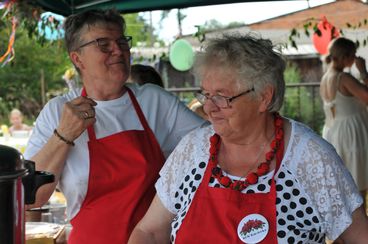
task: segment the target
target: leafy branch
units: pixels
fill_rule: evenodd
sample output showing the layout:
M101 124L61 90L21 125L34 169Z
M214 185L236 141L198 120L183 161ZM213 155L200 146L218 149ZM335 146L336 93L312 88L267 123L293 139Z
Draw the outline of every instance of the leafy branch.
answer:
M205 41L206 37L205 35L205 31L203 27L199 25L195 25L195 26L197 29L197 30L193 35L193 37L196 37L200 43L203 43Z
M57 20L52 16L41 16L43 10L39 7L31 5L29 1L24 0L20 0L16 1L12 0L8 2L6 9L0 11L2 17L0 20L0 26L6 26L10 23L13 18L15 18L18 26L22 26L27 31L29 38L35 38L37 42L43 45L48 41L47 36L48 34L46 30L53 32L60 33L61 31L61 21Z
M296 27L291 29L290 34L289 32L288 40L291 46L297 49L298 49L296 42L296 38L297 39L301 37L301 33L303 33L308 37L315 34L319 36L323 36L321 31L318 27L318 25L321 20L322 19L313 18L309 18L304 21L301 28ZM348 22L346 24L347 29L357 30L358 29L368 25L368 20L366 19L365 19L361 21L354 25ZM368 45L368 36L362 40L362 43L358 40L355 41L358 48L361 44L364 46ZM337 30L342 35L340 36L344 36L344 33L342 29ZM330 32L335 33L337 29L334 27Z

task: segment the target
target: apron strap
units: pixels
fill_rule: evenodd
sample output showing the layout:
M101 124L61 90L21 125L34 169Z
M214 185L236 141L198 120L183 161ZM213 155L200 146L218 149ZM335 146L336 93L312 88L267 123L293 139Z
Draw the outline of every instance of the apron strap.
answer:
M145 116L144 115L142 110L134 94L131 89L126 86L125 87L127 90L134 107L137 114L142 125L144 129L148 134L149 137L151 141L156 141L160 147L161 151L162 158L165 160L164 154L162 152L161 145L160 145L158 140L150 127Z
M127 90L130 98L132 102L136 112L143 127L145 131L151 131L151 130L143 113L135 97L135 96L131 90L131 89L126 86L125 87Z

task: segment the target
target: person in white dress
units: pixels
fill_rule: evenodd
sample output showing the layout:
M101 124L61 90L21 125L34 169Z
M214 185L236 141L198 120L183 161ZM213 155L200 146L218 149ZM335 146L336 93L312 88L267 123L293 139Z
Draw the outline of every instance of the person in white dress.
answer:
M323 101L324 110L326 118L322 136L333 145L352 175L357 185L363 196L365 196L368 186L368 152L367 148L368 142L368 113L366 107L368 103L368 76L364 58L356 56L356 46L354 42L344 37L340 37L332 41L329 45L329 53L325 59L328 65L325 73L322 78L320 88L320 94ZM343 71L351 66L355 63L360 73L363 83L358 80L352 75Z

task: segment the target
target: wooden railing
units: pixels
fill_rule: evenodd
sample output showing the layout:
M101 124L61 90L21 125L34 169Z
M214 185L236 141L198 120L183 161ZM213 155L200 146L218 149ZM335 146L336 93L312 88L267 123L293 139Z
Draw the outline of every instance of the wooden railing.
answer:
M324 116L322 104L321 99L319 93L319 83L295 83L291 84L286 84L285 98L283 106L280 112L283 115L290 118L301 122L306 124L319 134L321 134L322 129L324 121ZM187 103L191 101L194 97L194 92L200 91L200 87L188 87L186 88L168 88L167 90L177 95L183 102Z

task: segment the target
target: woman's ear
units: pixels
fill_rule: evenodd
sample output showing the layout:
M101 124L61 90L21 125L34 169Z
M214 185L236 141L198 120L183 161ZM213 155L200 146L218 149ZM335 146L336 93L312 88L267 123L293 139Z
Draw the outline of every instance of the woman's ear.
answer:
M271 103L274 93L274 89L271 85L267 85L261 94L261 100L259 108L259 112L261 113L266 112L268 108L270 103Z
M80 58L80 56L78 52L73 51L71 52L70 52L69 56L74 65L80 70L82 70L84 67L83 63Z

